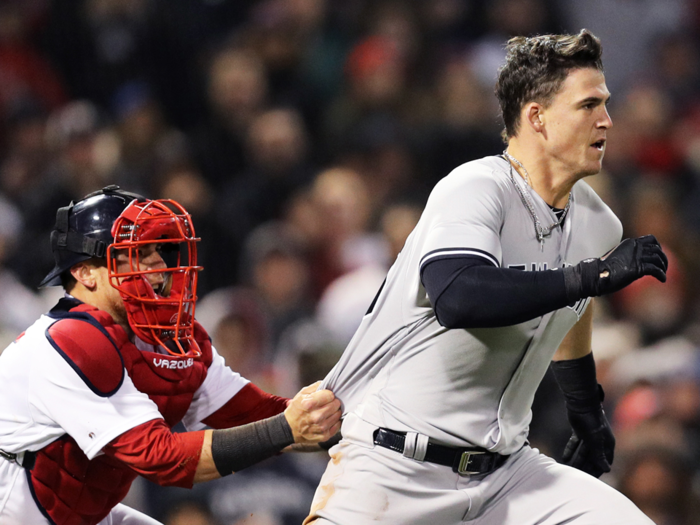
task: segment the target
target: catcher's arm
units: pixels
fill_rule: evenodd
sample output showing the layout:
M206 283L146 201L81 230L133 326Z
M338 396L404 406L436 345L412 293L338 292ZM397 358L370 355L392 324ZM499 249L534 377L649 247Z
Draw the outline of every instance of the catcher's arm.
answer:
M573 432L562 456L563 463L584 471L596 477L605 472L609 472L614 456L615 439L602 407L603 392L596 379L595 364L591 350L593 305L589 304L581 319L574 325L556 352L552 366L555 377L565 397L568 416Z
M291 444L310 445L329 440L340 430L340 401L328 390L317 390L319 382L304 388L292 399L284 412L267 419L228 429L205 431L201 454L194 478L195 483L214 479L240 470L275 455Z

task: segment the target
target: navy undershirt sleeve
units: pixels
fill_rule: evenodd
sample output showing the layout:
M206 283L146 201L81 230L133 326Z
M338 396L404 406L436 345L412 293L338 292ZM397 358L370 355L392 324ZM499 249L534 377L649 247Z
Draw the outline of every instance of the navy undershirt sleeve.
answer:
M421 279L436 314L438 322L446 328L479 328L508 326L524 322L569 305L563 272L559 270L529 271L496 267L482 257L474 256L437 259L426 264L421 271Z

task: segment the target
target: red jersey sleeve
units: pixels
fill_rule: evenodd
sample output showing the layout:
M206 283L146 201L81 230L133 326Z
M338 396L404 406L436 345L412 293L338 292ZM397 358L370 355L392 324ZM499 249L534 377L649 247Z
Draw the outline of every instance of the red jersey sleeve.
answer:
M279 414L285 410L290 400L266 393L252 383L249 383L220 408L203 420L205 424L215 429L229 428L260 420Z
M162 419L154 419L133 428L119 436L102 449L104 453L126 464L138 474L159 485L189 488L193 486L195 472L200 458L204 435L204 431L173 433Z

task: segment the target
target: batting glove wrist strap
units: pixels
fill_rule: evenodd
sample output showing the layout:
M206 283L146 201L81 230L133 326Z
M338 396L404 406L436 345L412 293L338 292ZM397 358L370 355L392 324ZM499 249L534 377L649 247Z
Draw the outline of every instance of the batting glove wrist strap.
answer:
M294 443L293 433L283 413L270 418L233 428L222 430L214 430L211 445L212 456L216 469L222 477L242 470L272 456L282 451L285 447Z
M583 413L599 410L604 397L604 393L601 386L597 383L595 361L591 352L582 358L552 362L551 367L558 385L566 400L567 409L574 412Z
M578 294L578 298L598 296L615 292L625 287L637 279L646 275L651 275L662 282L666 282L666 272L668 265L668 261L659 244L654 236L650 235L633 239L625 239L606 255L598 259L586 259L564 273L567 286L567 296Z

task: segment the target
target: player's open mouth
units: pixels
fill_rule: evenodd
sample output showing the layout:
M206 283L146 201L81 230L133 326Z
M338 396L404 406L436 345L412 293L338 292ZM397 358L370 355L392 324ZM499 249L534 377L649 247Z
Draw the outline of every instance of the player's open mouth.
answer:
M591 146L599 150L599 151L603 151L605 144L605 139L602 139L592 144Z

